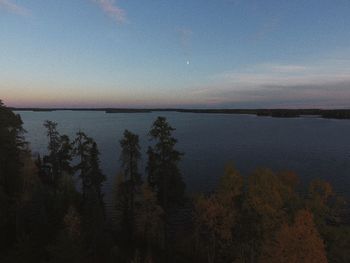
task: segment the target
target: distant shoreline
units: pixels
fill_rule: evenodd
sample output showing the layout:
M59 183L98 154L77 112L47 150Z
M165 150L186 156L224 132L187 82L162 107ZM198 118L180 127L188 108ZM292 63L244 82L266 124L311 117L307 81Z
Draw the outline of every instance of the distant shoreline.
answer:
M312 116L333 119L350 119L350 109L282 109L190 109L168 108L137 109L135 108L10 108L11 110L16 111L50 112L55 111L103 111L106 113L146 113L166 111L171 112L194 113L224 114L246 114L260 116L267 116L279 118L295 118L305 116Z

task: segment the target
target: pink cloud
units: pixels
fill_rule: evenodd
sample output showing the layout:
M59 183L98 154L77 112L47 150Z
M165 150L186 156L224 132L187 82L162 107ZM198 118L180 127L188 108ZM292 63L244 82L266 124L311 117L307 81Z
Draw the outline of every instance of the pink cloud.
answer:
M0 9L3 9L12 13L23 16L27 16L31 14L29 10L23 7L16 4L11 0L0 0Z
M102 10L106 13L113 19L119 23L125 23L127 20L125 11L123 9L116 5L114 0L92 0L95 2L99 5Z

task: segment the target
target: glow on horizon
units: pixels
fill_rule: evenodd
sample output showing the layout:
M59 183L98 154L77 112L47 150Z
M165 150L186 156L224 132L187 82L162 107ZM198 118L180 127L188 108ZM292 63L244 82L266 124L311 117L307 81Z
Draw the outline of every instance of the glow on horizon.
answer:
M12 107L55 107L59 108L70 107L74 108L85 107L95 107L99 108L108 107L121 107L125 108L130 107L175 107L180 105L184 106L195 105L196 101L190 98L181 98L180 93L176 99L170 98L164 94L157 94L157 96L145 93L139 98L131 96L123 91L119 92L100 92L98 88L92 93L85 93L75 89L69 88L56 88L52 91L44 88L40 89L34 89L27 86L23 86L20 88L11 87L7 89L2 89L2 99L5 104ZM24 93L28 93L25 97L20 95Z

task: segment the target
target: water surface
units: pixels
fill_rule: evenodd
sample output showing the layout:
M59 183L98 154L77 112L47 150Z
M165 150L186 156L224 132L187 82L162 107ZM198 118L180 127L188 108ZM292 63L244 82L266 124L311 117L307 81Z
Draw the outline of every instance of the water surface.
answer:
M42 112L19 112L24 122L24 127L27 131L26 138L31 144L32 151L43 154L47 152L47 140L43 124L44 120L51 120L59 123L59 131L68 135L72 138L77 131L81 130L96 140L101 153L101 166L108 179L104 187L108 199L113 187L115 178L120 166L119 157L120 151L119 142L125 128L139 135L143 156L140 164L143 170L147 159L145 153L149 144L148 132L157 115L166 117L172 126L176 128L175 136L178 140L177 148L185 153L181 167L188 191L209 191L213 189L222 173L224 165L229 161L233 161L238 169L244 174L248 174L257 167L268 167L274 170L291 170L297 172L305 183L317 177L330 181L338 192L349 193L350 179L350 120L336 120L317 118L282 118L260 117L249 115L209 114L166 112L140 113L125 113L107 114L101 111L64 111Z

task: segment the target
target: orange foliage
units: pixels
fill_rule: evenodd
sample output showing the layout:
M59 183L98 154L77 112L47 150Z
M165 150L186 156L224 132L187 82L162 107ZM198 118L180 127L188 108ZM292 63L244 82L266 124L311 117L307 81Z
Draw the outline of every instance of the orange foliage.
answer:
M223 204L232 208L234 208L233 207L238 196L242 193L243 185L243 178L240 174L234 167L234 166L230 164L225 167L225 172L223 176L221 177L217 193L218 198Z
M196 223L198 228L203 232L205 232L211 235L214 235L224 240L228 240L231 239L231 230L233 222L233 214L228 210L214 197L204 198L206 197L199 197L196 203Z
M320 236L315 226L312 214L306 210L302 210L298 212L292 225L284 224L276 235L275 241L268 244L265 247L263 255L260 261L262 263L326 263L327 261L326 254L323 241Z
M271 171L267 169L258 169L249 177L248 188L248 202L251 208L252 208L260 215L265 215L270 217L275 215L282 207L284 202L283 197L283 190L281 182L277 176Z

